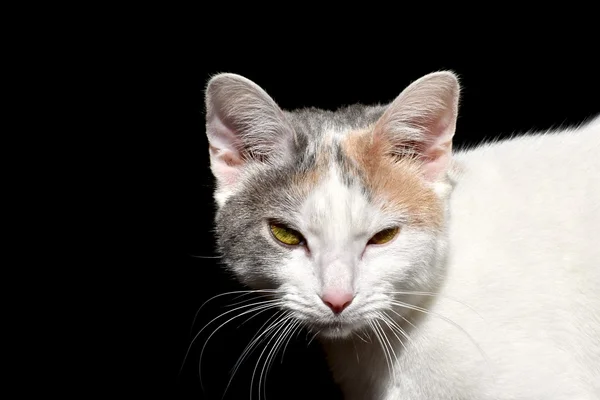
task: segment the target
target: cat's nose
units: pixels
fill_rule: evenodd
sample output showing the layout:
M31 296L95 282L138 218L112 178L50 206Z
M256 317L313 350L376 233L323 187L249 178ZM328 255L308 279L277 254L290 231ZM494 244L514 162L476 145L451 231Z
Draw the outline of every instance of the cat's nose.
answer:
M346 308L350 305L354 297L352 293L343 291L327 291L321 296L322 300L335 314L339 314Z

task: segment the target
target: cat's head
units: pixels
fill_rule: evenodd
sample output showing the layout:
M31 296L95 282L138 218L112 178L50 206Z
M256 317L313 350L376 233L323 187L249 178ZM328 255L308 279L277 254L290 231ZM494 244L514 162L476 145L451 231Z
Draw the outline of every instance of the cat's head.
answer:
M326 336L344 336L364 327L392 309L402 292L431 290L439 279L437 266L443 254L446 200L449 189L447 174L451 157L451 145L457 118L459 86L456 76L450 72L436 72L415 81L390 104L383 106L353 106L334 111L311 109L284 112L267 93L252 81L236 74L218 74L209 81L206 91L206 124L212 171L216 179L215 199L217 204L216 229L219 249L227 266L244 283L253 288L276 289L283 308Z

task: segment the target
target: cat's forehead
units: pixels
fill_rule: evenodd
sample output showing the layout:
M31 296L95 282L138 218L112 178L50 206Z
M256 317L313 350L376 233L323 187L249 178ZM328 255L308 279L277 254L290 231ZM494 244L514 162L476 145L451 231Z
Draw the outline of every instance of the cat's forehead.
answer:
M418 175L416 167L408 161L393 159L384 154L384 149L372 140L373 128L384 109L379 107L353 106L333 112L314 109L306 109L285 114L295 130L296 138L292 158L276 166L264 166L257 170L250 170L246 183L223 214L239 215L241 209L262 218L278 218L300 225L310 224L311 228L323 229L327 226L337 226L341 229L367 230L374 221L393 218L400 219L408 218L414 224L436 227L442 222L439 201L433 191L425 185Z
M334 111L315 108L307 108L290 111L285 113L288 120L291 123L297 135L306 136L314 143L323 140L327 140L327 134L334 132L345 132L353 130L363 129L374 124L384 112L387 107L378 105L370 106L356 104L340 108Z
M302 176L307 179L305 183L314 185L317 181L338 176L349 186L356 183L356 178L360 177L360 168L356 168L356 163L349 156L345 142L357 132L370 129L380 117L385 110L385 106L365 106L356 104L332 111L315 108L306 108L285 113L293 128L296 137L295 166ZM329 173L333 170L337 170L337 175Z
M309 225L317 230L326 226L352 227L359 230L367 229L378 220L392 217L398 219L410 218L415 224L436 226L439 222L439 209L436 196L425 186L411 163L394 160L384 155L383 149L372 142L373 127L382 112L378 108L354 106L335 112L312 109L291 113L288 117L296 130L297 140L293 158L286 167L267 171L255 177L256 199L263 198L260 194L271 193L269 209L278 211L282 217L294 219L297 224Z
M320 237L331 243L347 243L357 236L371 230L385 220L385 216L374 202L372 196L361 179L348 170L343 170L333 156L331 161L321 165L316 181L312 184L298 211L298 225L306 232Z

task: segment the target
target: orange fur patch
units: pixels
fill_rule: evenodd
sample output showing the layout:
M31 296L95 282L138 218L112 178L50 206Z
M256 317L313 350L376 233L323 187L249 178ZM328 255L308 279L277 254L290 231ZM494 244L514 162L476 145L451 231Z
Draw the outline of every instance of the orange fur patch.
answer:
M403 210L409 212L410 224L437 229L441 228L443 221L443 215L442 202L430 187L426 185L419 173L417 162L409 159L398 159L391 155L388 149L389 144L382 139L373 138L372 129L360 131L350 132L341 144L343 150L350 159L354 160L363 173L366 180L365 184L375 197L380 199L384 208L393 212Z

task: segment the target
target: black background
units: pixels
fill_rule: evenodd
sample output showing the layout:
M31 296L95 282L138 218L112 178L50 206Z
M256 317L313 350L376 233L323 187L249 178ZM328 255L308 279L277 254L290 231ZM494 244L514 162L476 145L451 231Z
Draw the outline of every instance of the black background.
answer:
M213 179L209 170L207 142L204 131L203 88L212 73L232 72L244 75L263 87L284 110L311 105L331 109L356 102L370 103L391 101L412 81L429 72L450 68L459 75L463 90L455 142L457 147L475 144L486 139L578 123L600 112L599 90L600 82L594 51L582 44L584 38L561 41L535 39L516 48L514 43L487 39L482 43L456 40L442 45L429 42L414 51L392 42L379 46L342 38L319 44L308 39L282 44L264 37L215 38L223 32L196 31L173 26L168 35L157 35L145 92L154 104L145 120L151 123L142 133L139 150L144 156L137 168L147 180L149 190L139 208L145 210L140 225L147 239L137 263L140 267L140 283L144 288L134 311L140 335L150 339L137 358L153 370L140 383L152 390L166 389L166 398L199 399L221 399L231 368L255 332L267 318L258 317L239 327L244 318L234 321L216 333L208 343L202 362L203 390L200 386L198 368L200 351L209 335L219 324L212 324L192 343L195 334L233 301L233 296L217 298L202 309L194 323L195 313L206 300L219 293L243 289L210 257L215 255L211 230L215 207L212 198ZM282 365L277 358L267 378L267 399L341 398L332 383L317 340L308 345L306 335L301 334L289 344ZM262 346L239 369L225 399L249 399L251 376ZM184 363L184 357L191 343L191 349Z

